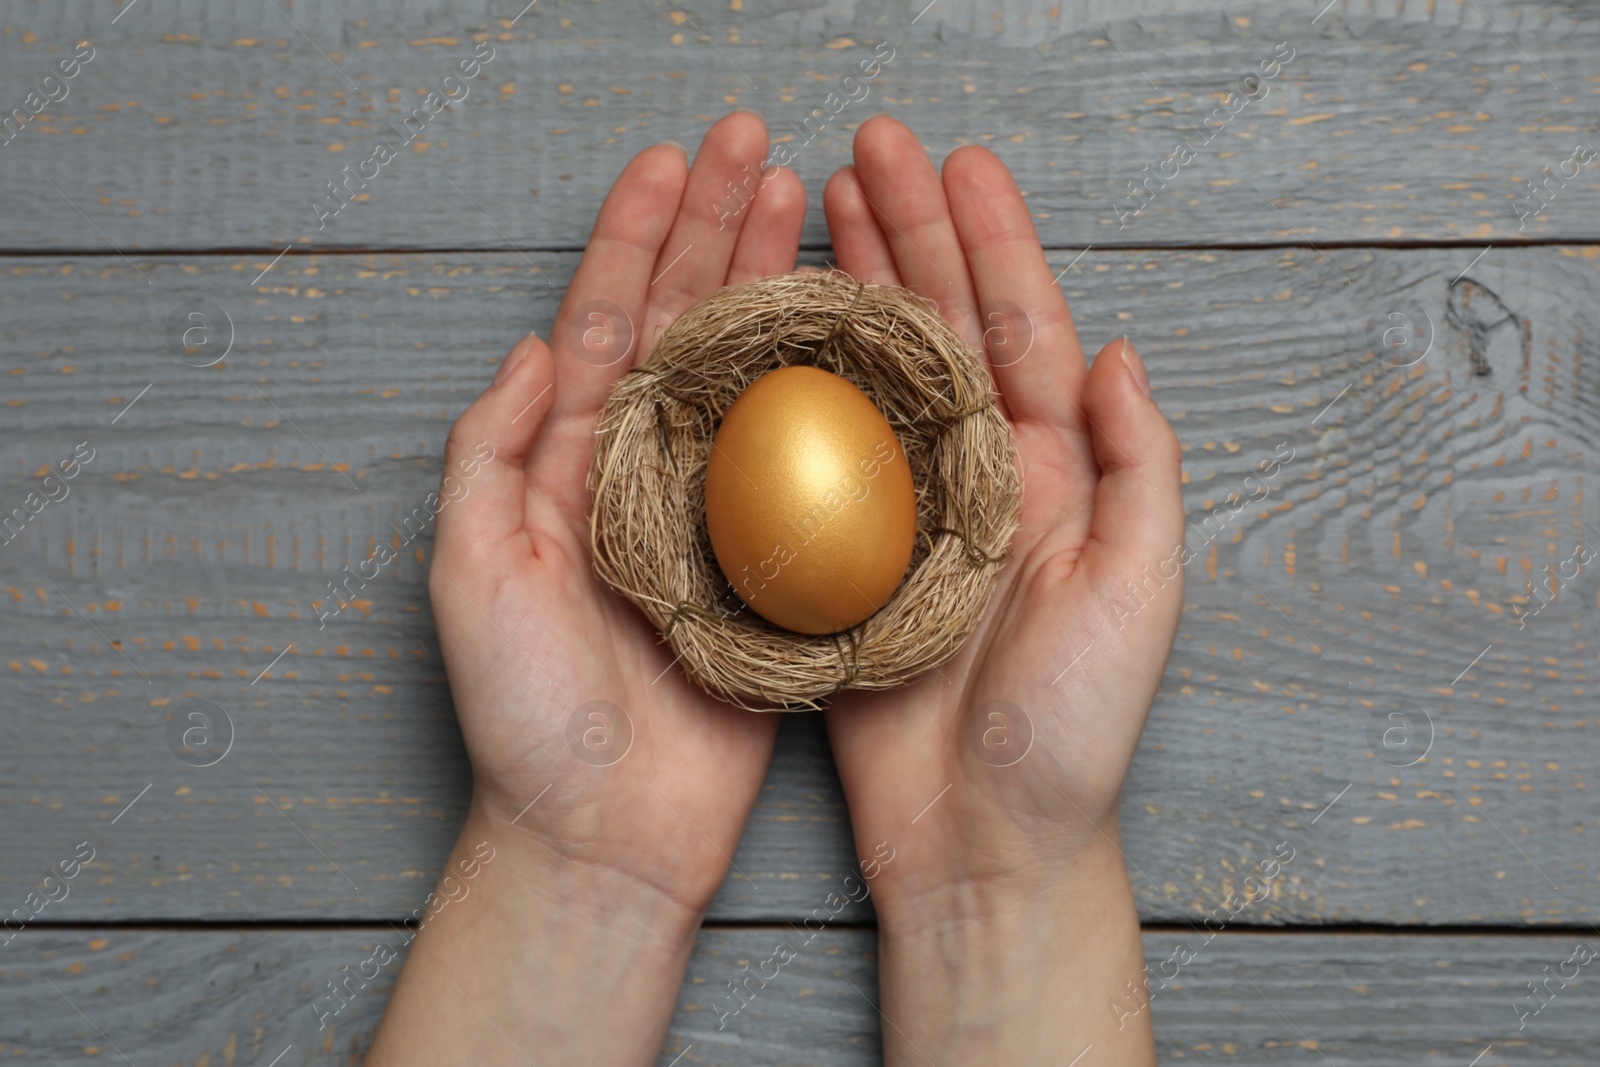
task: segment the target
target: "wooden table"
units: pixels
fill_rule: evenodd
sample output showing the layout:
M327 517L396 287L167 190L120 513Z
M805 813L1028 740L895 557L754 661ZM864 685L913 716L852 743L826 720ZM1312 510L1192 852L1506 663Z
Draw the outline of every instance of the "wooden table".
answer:
M0 1062L302 1065L352 1062L372 1039L393 968L320 1033L309 1001L424 901L464 811L469 778L424 591L428 543L387 570L355 606L319 630L313 601L435 487L444 432L527 328L547 329L602 195L632 152L666 137L691 145L730 106L755 106L793 145L811 196L803 259L827 260L819 191L864 117L886 108L912 123L936 158L963 143L987 143L1015 169L1087 345L1130 333L1185 446L1186 506L1210 546L1191 566L1180 634L1126 789L1122 826L1153 974L1183 941L1199 952L1152 1004L1163 1062L1250 1064L1595 1064L1600 1015L1593 974L1526 1000L1582 943L1599 950L1600 574L1578 551L1599 549L1600 163L1580 164L1574 146L1600 147L1600 11L1524 0L1102 1L992 5L580 2L114 3L9 4L0 16L0 108L23 108L0 152L0 517L24 508L0 549L0 913L18 907L81 845L95 857L0 953ZM790 717L756 811L697 947L662 1064L877 1063L874 932L870 902L845 913L725 1032L710 1005L734 975L854 869L847 815L818 720ZM484 41L494 53L475 80L334 214L327 183L353 172ZM1196 929L1280 841L1296 850L1276 889L1207 941ZM882 41L895 50L870 90L811 135L794 129ZM182 761L168 724L207 705L227 713ZM1292 449L1265 498L1229 507L1258 461ZM43 481L83 443L75 479ZM71 79L43 81L87 39Z

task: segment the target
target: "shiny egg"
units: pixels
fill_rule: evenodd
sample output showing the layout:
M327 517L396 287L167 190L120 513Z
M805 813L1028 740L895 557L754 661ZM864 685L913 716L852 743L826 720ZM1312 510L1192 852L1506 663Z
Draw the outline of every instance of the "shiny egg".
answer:
M916 495L907 459L890 424L870 398L847 379L819 368L796 365L770 371L750 384L724 413L706 464L705 511L709 539L719 566L739 597L754 611L775 625L806 634L828 634L851 628L876 612L890 599L906 573L916 541Z

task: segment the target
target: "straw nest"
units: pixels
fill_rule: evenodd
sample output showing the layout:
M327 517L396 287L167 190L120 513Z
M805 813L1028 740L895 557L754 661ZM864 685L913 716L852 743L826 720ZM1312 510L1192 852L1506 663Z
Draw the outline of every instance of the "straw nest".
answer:
M590 532L596 572L638 606L661 633L690 677L709 694L753 710L816 710L824 697L843 689L882 690L902 685L955 655L984 612L1016 526L1021 489L1009 427L995 400L987 370L957 334L916 295L902 288L859 283L842 273L805 272L726 288L688 310L663 333L646 361L618 380L599 416L588 486L593 498ZM791 364L815 365L848 379L872 398L894 429L910 464L917 498L917 542L906 577L885 607L856 627L834 635L808 636L777 627L746 608L718 567L703 520L706 463L722 414L749 384L768 371Z

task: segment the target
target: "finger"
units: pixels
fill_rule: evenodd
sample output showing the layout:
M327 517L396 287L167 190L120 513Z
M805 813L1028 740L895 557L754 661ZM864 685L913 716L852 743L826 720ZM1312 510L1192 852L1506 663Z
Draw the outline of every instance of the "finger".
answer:
M436 522L436 557L455 559L489 559L508 539L524 532L526 499L524 461L539 428L556 401L556 371L551 350L541 339L531 334L515 345L502 365L493 384L470 405L454 423L447 438Z
M1105 346L1095 358L1082 393L1083 404L1101 474L1095 494L1088 545L1084 549L1084 566L1114 580L1141 574L1146 565L1154 572L1167 561L1163 578L1171 578L1174 565L1181 571L1184 519L1181 491L1181 449L1175 433L1151 398L1146 370L1134 347L1124 338Z
M715 292L725 284L736 244L762 182L762 165L769 141L764 121L752 111L736 111L719 120L705 135L688 175L687 183L668 236L657 259L648 296L641 350L636 353L635 362L642 361L658 334L692 304Z
M838 267L859 281L885 285L902 285L893 254L874 214L864 197L859 176L853 166L844 166L832 175L824 189L824 210Z
M644 343L639 335L652 273L682 196L688 168L682 149L665 143L641 151L624 168L601 207L585 251L555 320L550 343L555 359L557 416L594 416L614 382L630 369L630 357Z
M977 329L976 303L961 244L955 231L940 178L915 135L908 127L886 115L875 116L864 123L855 135L854 157L865 200L877 219L891 249L900 276L906 286L935 302L946 320L977 349L981 345L981 330Z
M990 369L1012 417L1078 429L1087 429L1077 407L1088 367L1065 298L1054 281L1023 198L1005 164L985 147L969 146L957 150L944 162L943 179L952 217L971 272Z
M794 269L805 212L806 196L803 183L793 171L775 167L775 172L759 189L741 228L728 270L726 284L733 285L774 275L789 273Z

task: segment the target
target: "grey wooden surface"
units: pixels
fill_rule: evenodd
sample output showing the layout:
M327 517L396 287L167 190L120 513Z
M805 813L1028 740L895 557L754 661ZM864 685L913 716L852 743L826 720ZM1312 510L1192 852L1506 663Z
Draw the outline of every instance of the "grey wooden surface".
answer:
M897 49L871 90L798 153L811 198L806 261L827 257L818 193L862 118L886 108L912 123L936 157L962 142L988 143L1015 169L1087 344L1131 334L1183 442L1192 543L1226 520L1189 572L1183 623L1123 801L1124 843L1153 962L1281 839L1298 850L1276 895L1250 909L1153 1008L1163 1062L1470 1063L1593 1062L1594 992L1580 980L1518 1034L1510 1000L1579 939L1600 947L1597 655L1600 579L1587 567L1535 616L1527 584L1600 539L1597 505L1600 166L1554 185L1534 218L1526 182L1600 140L1595 7L1491 0L1218 4L1204 0L822 5L599 3L517 3L21 3L0 3L0 116L82 39L97 49L63 99L0 148L0 511L3 515L82 441L96 457L0 554L0 910L19 905L48 867L86 839L98 850L88 880L0 954L0 1054L27 1062L96 1062L107 1055L67 997L135 1059L202 1064L357 1060L382 1008L378 987L328 1036L303 1032L309 988L423 900L463 813L468 777L423 589L429 545L385 573L366 601L319 632L312 600L434 486L444 431L522 332L548 326L602 193L630 153L664 137L690 143L730 105L756 106L780 138L881 40ZM785 1063L876 1063L875 990L870 905L853 910L768 998L720 1035L703 996L852 867L847 815L817 720L793 717L735 860L754 880L725 883L702 936L664 1062ZM483 40L497 50L480 79L321 231L311 204L341 165L355 163ZM1282 41L1295 57L1146 207L1119 228L1116 207ZM181 763L166 740L167 719L191 699L227 709L233 747L212 767ZM215 367L184 365L171 321L197 309L228 322L233 348ZM1277 447L1295 449L1266 498L1229 517L1224 503ZM1394 713L1407 715L1404 745L1382 745Z
M1182 941L1198 954L1152 1002L1161 1061L1270 1067L1313 1062L1345 1067L1413 1067L1423 1064L1493 1067L1533 1063L1590 1067L1600 1035L1600 1000L1593 979L1550 985L1546 1005L1519 1030L1518 1004L1527 1012L1527 983L1559 970L1579 944L1600 953L1600 937L1373 934L1221 933L1204 946L1190 929L1149 931L1144 939L1147 962L1156 971ZM0 995L8 1010L3 1054L15 1062L55 1064L115 1060L114 1046L136 1063L230 1064L290 1067L348 1064L370 1043L399 963L389 965L320 1031L312 1000L382 943L402 947L387 928L214 930L177 934L139 929L91 930L62 928L24 933L0 957ZM759 966L792 931L783 927L701 932L659 1063L733 1067L753 1064L865 1067L881 1060L873 931L856 928L822 930L739 1014L723 1014L728 982ZM1072 1047L1060 1058L1064 1065L1083 1050Z

